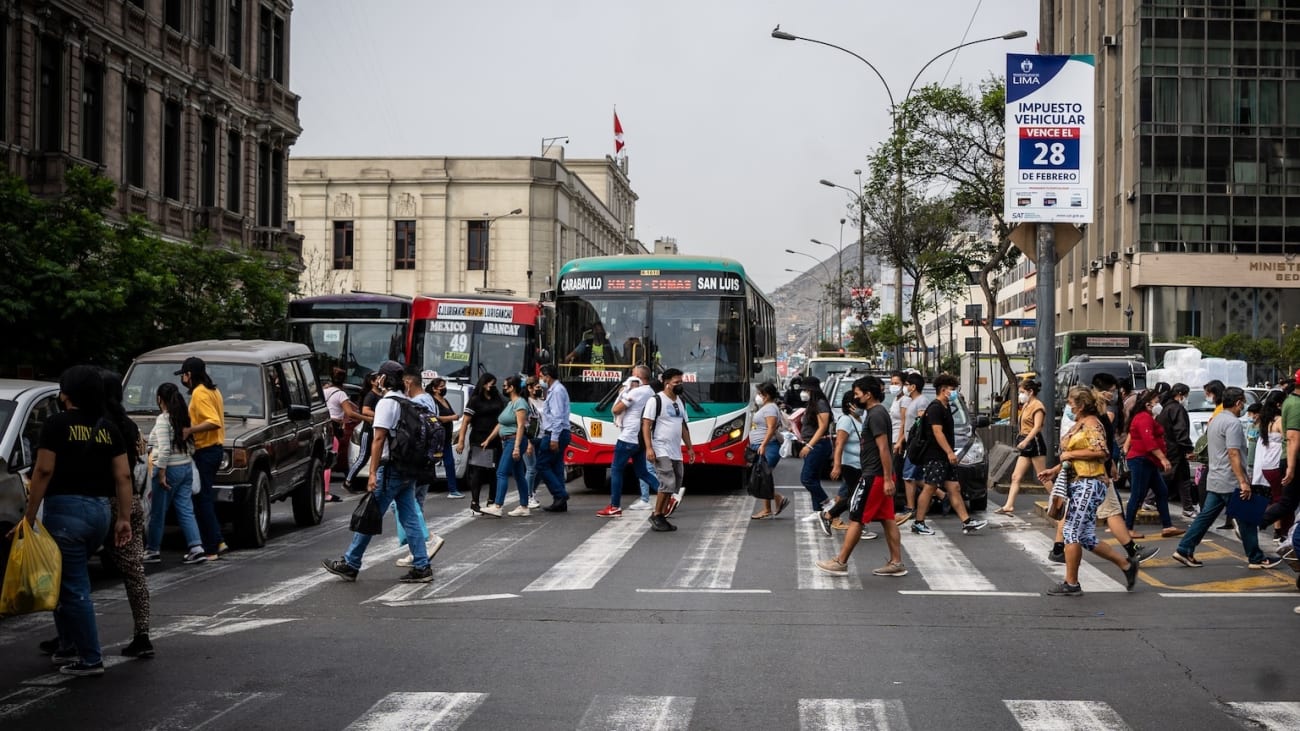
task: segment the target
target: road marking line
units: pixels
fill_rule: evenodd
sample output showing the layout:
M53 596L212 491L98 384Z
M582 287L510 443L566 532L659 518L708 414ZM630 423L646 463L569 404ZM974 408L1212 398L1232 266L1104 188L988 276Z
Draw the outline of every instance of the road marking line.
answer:
M830 540L823 534L816 521L806 519L814 510L811 497L801 485L793 496L794 504L790 509L794 512L796 531L796 554L797 588L801 590L862 590L863 586L857 567L855 557L851 556L845 574L833 576L822 571L815 565L819 560L836 557L842 542L842 534L834 531Z
M16 718L36 706L65 692L64 688L38 687L28 687L19 689L0 697L0 719Z
M52 686L59 685L79 679L75 676L66 675L57 671L20 682L22 686ZM118 655L102 655L102 664L106 670L118 665L135 660L136 659Z
M391 605L418 598L425 599L436 596L446 596L460 587L471 573L485 564L505 554L549 523L540 521L524 532L504 532L484 540L459 555L451 563L434 563L434 580L427 584L400 584L362 603L382 603Z
M411 692L407 693L390 693L378 702L346 729L357 731L412 731L417 729L429 731L454 731L486 700L487 694L478 693Z
M1033 592L970 590L901 590L897 593L901 595L932 596L954 596L999 597L1042 597L1043 593Z
M800 731L851 731L855 730L908 731L910 727L901 700L822 699L803 698L798 701Z
M524 592L547 591L583 590L593 588L651 527L648 520L633 519L612 521L602 527L571 552L523 589Z
M172 730L199 731L254 702L272 700L283 695L279 693L253 692L249 693L226 692L202 693L198 698L191 696L173 706L177 712L160 721L149 726L141 731L168 731ZM222 707L204 720L196 724L193 719L200 714L213 712L214 701L220 702Z
M1284 598L1297 599L1296 591L1285 592L1193 592L1167 592L1159 593L1158 596L1165 598Z
M929 587L937 591L992 592L997 588L973 564L941 530L935 528L932 536L909 534L903 540L903 547L912 560L912 565L919 571Z
M685 594L696 593L707 594L770 594L773 592L768 589L743 589L721 588L638 588L635 592L640 593Z
M631 696L597 695L589 705L578 726L578 731L684 731L689 728L695 702L694 697L662 696Z
M504 594L474 595L465 596L433 598L384 602L385 606L396 607L403 607L474 602L513 598L521 598L518 594Z
M712 512L665 583L665 587L692 589L704 588L721 589L731 588L739 556L749 524L753 522L744 509L750 498L737 495L725 496Z
M295 618L281 618L278 619L221 620L216 626L193 632L198 636L213 637L224 636L299 620Z
M1259 726L1268 731L1293 731L1300 727L1300 703L1292 702L1230 702L1225 704L1230 714Z
M998 531L998 535L1025 552L1030 559L1054 579L1060 581L1064 580L1065 565L1050 561L1046 556L1053 546L1052 538L1031 527L1029 523L1014 516L997 516L1002 518L997 527L1006 529ZM1089 592L1112 593L1127 593L1126 586L1085 560L1081 562L1079 569L1079 581Z
M1005 700L1004 703L1024 731L1119 731L1129 729L1120 716L1106 703L1090 701L1028 700Z

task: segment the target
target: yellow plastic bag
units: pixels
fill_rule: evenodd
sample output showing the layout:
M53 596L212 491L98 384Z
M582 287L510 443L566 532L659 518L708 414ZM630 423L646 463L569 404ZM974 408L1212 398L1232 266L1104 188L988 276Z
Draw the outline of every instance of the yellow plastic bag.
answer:
M6 567L3 584L0 588L0 615L15 615L46 611L53 611L58 602L62 567L60 548L39 520L33 528L23 519L19 521Z

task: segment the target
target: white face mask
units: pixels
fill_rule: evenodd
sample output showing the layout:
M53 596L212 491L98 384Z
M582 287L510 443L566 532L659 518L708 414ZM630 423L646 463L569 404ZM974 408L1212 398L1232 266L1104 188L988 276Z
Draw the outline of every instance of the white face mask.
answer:
M896 396L900 394L902 390L902 385L890 385L889 389L891 394Z
M806 391L802 391L800 394L801 401L806 402L810 399L810 392Z
M1151 409L1153 416L1158 416L1162 411L1163 407L1161 403L1156 403Z
M1025 392L1020 392L1018 398L1020 404L1026 404L1029 399L1029 394Z
M760 407L764 404L764 397L760 394L756 394L754 398L755 404Z

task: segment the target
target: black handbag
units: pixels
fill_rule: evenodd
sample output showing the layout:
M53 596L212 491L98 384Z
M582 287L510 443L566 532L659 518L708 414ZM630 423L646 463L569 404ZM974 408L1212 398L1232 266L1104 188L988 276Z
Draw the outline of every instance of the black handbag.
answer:
M760 458L756 460L751 468L746 488L749 495L755 498L767 500L774 498L774 481L771 469L766 459Z
M362 496L351 517L350 526L352 531L367 535L380 535L382 531L383 515L379 508L379 505L372 492L367 492Z

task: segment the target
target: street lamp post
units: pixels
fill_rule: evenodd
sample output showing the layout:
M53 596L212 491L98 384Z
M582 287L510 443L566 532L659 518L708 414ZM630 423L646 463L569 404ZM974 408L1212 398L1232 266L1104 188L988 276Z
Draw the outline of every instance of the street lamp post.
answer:
M894 140L896 171L895 212L895 236L901 232L903 190L902 167L902 133L900 107L895 102L890 86L878 69L864 57L850 50L831 43L810 38L797 36L781 30L778 24L771 33L771 37L781 40L792 41L800 40L832 48L852 56L870 68L883 85L889 98L891 119L894 130ZM1016 30L1004 34L961 43L938 54L925 63L914 77L902 101L905 105L920 77L928 67L943 56L971 45L998 40L1011 40L1028 36L1025 30ZM901 266L895 269L895 305L897 317L902 320L903 298L903 274ZM902 367L902 342L895 346L896 367Z
M485 235L485 244L483 268L483 290L488 290L488 275L491 247L491 240L490 235L492 224L502 218L522 214L522 208L517 208L507 213L492 217L488 213L484 213L484 217L488 219Z
M811 259L818 263L821 267L826 276L826 284L828 285L831 278L830 272L825 263L808 253L786 248L786 253L803 256ZM818 311L819 318L821 317L822 309L821 301L819 298ZM823 326L819 325L819 338L822 337L821 332ZM830 305L829 298L827 298L827 305ZM815 343L814 350L817 348Z
M819 295L816 317L814 323L814 339L812 350L816 351L817 342L823 327L823 297ZM793 273L802 276L810 272L797 270L790 268L785 268L785 271ZM815 277L815 272L810 273ZM800 252L790 252L794 254Z
M842 237L841 233L841 240L838 248L815 238L810 239L810 242L816 245L825 246L837 252L838 276L836 283L836 288L834 304L838 316L842 316L844 306L842 297L843 283ZM841 336L837 331L837 339ZM845 219L841 219L842 224Z

